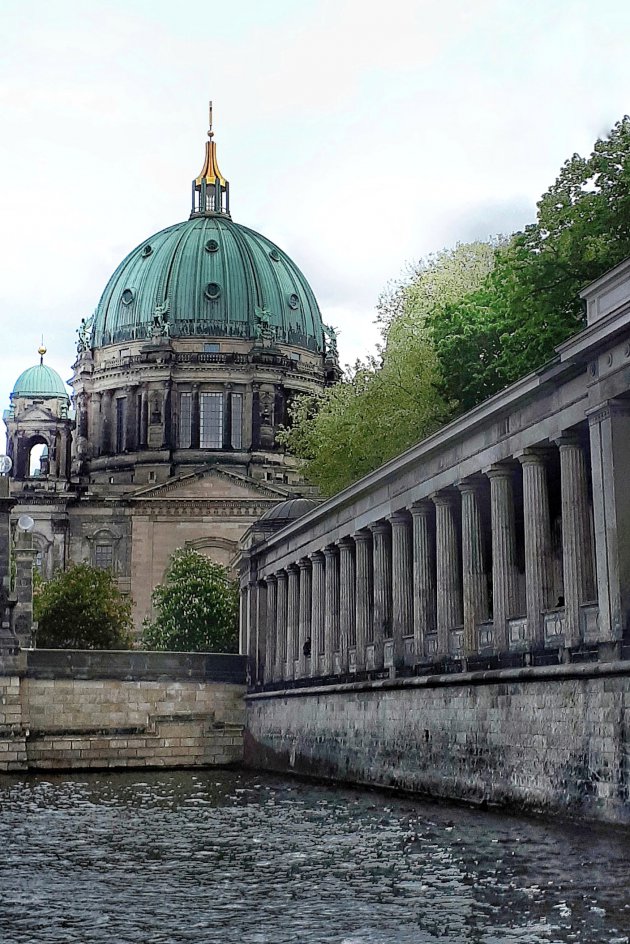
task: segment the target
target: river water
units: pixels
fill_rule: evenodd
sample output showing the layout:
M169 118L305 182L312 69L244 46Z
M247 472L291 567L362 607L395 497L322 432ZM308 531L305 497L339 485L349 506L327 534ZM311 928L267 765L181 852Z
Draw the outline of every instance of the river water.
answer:
M198 772L152 772L46 776L21 779L0 778L0 944L123 944L177 944L181 942L236 944L490 944L578 942L617 944L630 941L630 832L608 828L539 821L422 802L364 791L332 788L247 773L214 770Z

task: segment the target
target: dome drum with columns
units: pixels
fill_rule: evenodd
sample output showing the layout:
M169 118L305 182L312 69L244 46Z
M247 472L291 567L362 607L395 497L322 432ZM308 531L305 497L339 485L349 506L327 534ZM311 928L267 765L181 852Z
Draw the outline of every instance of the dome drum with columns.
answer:
M111 277L92 318L83 322L79 334L79 354L72 383L77 414L74 472L84 484L124 486L164 481L198 462L221 461L256 479L277 481L290 487L300 483L298 464L275 446L276 428L287 423L290 400L298 394L316 392L339 376L335 353L327 349L320 311L311 288L296 264L269 239L233 221L229 213L229 184L218 168L213 132L210 127L203 170L193 181L193 208L189 219L159 232L132 250Z
M80 325L71 385L75 416L70 415L70 400L62 379L42 362L24 372L15 385L10 410L5 413L10 454L15 459L10 488L18 503L14 514L27 513L35 519L34 538L40 570L48 577L58 568L84 560L113 571L122 590L132 595L137 626L151 613L151 591L162 577L174 549L191 546L230 566L246 529L279 502L307 492L297 461L276 444L277 429L288 422L291 399L302 393L316 394L339 377L335 333L324 326L314 293L297 265L275 243L231 219L229 184L218 168L215 142L210 125L203 168L192 184L192 211L189 218L152 235L128 254L108 281L94 314ZM29 469L30 453L36 444L45 447L36 476Z

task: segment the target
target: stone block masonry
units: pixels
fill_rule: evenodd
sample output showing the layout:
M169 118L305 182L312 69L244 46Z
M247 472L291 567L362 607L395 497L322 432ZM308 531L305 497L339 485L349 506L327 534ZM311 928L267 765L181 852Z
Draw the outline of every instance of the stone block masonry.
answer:
M252 694L247 697L246 765L253 767L411 791L437 797L523 809L573 814L604 821L630 823L630 661L603 664L564 665L346 684Z
M0 771L61 770L99 768L219 766L236 764L242 761L245 677L245 658L237 656L135 652L88 652L31 650L23 652L23 668L11 675L0 675Z

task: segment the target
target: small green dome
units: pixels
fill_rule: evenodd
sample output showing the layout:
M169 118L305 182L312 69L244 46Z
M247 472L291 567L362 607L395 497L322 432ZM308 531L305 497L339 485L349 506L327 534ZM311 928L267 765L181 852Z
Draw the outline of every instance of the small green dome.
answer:
M59 374L52 368L44 364L40 363L23 371L18 378L11 394L11 401L20 396L29 397L58 397L69 401L69 396L64 382Z
M123 261L109 280L94 316L92 344L96 347L150 337L156 316L167 320L171 337L203 336L254 339L259 336L262 320L269 326L276 341L317 351L323 348L322 319L315 297L304 276L294 262L271 241L247 227L234 223L227 214L194 215L190 219L160 231L136 247Z

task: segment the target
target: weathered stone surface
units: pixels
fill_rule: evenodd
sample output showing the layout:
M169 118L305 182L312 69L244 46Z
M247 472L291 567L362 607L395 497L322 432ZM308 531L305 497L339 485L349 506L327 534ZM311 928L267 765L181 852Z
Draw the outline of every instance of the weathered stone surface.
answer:
M446 676L335 686L333 691L317 689L248 696L245 762L251 766L409 790L441 797L570 813L611 821L630 823L630 662L598 666L562 666Z
M70 769L94 767L217 765L239 763L242 756L242 732L244 721L245 661L243 657L182 653L118 653L33 650L28 652L26 674L0 677L0 771L35 769Z

